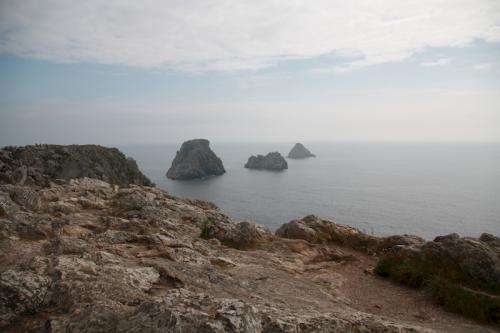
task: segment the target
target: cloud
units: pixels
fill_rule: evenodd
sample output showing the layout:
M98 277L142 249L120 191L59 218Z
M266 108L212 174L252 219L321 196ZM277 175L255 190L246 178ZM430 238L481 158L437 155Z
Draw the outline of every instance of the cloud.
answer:
M434 61L424 62L420 63L420 66L423 67L429 67L444 66L449 64L452 60L451 58L441 58L439 59Z
M490 63L480 63L482 64L477 64L471 67L475 68L473 69L482 70L486 70L490 69L494 67L494 65Z
M0 4L0 53L60 62L89 62L146 67L163 67L198 72L215 71L256 70L274 65L281 60L304 59L333 54L344 62L334 71L348 71L376 64L405 60L423 49L435 47L462 47L478 39L490 42L500 42L500 2L496 0L434 0L404 1L394 0L380 1L296 0L261 0L245 1L223 0L168 0L118 1L91 0L85 1L48 0L43 2L36 0L3 0Z

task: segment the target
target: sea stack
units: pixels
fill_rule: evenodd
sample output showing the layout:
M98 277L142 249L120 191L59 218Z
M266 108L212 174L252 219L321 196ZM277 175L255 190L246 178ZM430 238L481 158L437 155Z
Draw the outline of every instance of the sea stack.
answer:
M308 149L304 147L304 145L300 143L296 143L289 153L287 157L287 158L296 159L300 159L304 158L315 157L315 155L311 153Z
M225 170L221 160L209 147L209 141L205 139L193 139L183 143L180 149L176 154L171 166L166 175L168 178L176 180L187 180L206 177L207 176L224 174Z
M288 168L287 162L279 152L271 152L264 156L263 155L251 156L248 160L244 167L251 169L262 169L267 170L280 171Z

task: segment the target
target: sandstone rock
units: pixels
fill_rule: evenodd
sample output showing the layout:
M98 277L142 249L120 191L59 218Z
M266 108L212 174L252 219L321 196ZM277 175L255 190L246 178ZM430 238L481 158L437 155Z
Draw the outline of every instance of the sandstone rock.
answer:
M287 157L288 158L295 159L299 159L311 157L315 157L315 155L311 153L308 149L304 147L304 145L300 143L296 143L289 153Z
M251 169L260 169L267 170L280 171L288 168L288 164L281 154L277 152L271 152L264 156L263 155L251 156L248 160L244 167Z
M221 161L209 147L209 141L204 139L195 139L184 142L173 161L171 166L166 174L168 178L173 179L186 180L205 177L213 175L221 175L225 173L225 170Z
M139 171L136 162L130 158L126 158L117 148L110 148L94 145L70 145L66 146L56 145L33 145L21 147L6 147L1 150L0 159L3 174L0 178L0 182L23 185L49 186L52 181L87 177L100 179L109 183L123 185L134 184L150 186L155 185Z

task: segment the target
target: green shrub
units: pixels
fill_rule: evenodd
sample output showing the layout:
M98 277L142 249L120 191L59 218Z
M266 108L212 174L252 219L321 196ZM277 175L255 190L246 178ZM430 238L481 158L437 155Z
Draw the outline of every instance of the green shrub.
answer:
M440 304L449 310L480 321L487 322L500 322L500 297L477 291L437 278L435 278L430 282L430 287L434 299Z
M500 323L500 296L490 294L458 284L456 281L465 282L470 285L474 285L466 277L458 276L452 271L453 267L450 267L450 271L446 273L446 267L439 267L439 269L431 267L427 267L421 263L411 263L389 257L381 257L378 262L375 271L379 276L386 277L398 283L417 288L424 287L428 288L431 292L434 299L440 304L449 310L463 315L479 321L488 322ZM455 276L455 281L448 279L450 275Z

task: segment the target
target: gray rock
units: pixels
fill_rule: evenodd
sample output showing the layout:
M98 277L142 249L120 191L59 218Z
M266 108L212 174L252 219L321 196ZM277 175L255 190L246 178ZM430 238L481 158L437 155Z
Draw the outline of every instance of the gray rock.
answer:
M124 185L135 184L149 186L155 185L144 175L140 172L135 161L127 157L116 148L109 148L96 145L31 145L22 147L6 147L0 150L0 165L1 171L0 183L24 185L35 185L45 187L49 186L51 182L69 181L70 179L88 177L103 180L111 184Z
M0 191L0 217L8 217L15 213L19 208L17 204L13 201L12 200L10 196L7 192Z
M235 223L213 204L202 201L179 199L153 187L133 186L122 188L91 179L80 179L63 184L35 190L41 202L40 209L21 196L16 198L19 204L11 200L8 189L13 186L0 185L0 198L7 216L0 219L0 332L11 332L273 332L429 332L427 328L407 323L399 318L392 319L359 311L351 307L340 283L348 276L329 270L339 263L350 265L357 255L331 244L314 244L301 240L285 240L274 236L265 228L250 222ZM290 237L304 238L321 243L327 240L362 245L366 236L359 231L311 215L295 222L307 232L287 233ZM387 243L412 243L411 239L393 237ZM497 238L486 234L483 239L493 243ZM481 326L472 324L470 331L481 332ZM99 202L98 208L88 202ZM426 327L435 323L421 322ZM435 325L442 324L439 317Z
M48 277L37 275L28 271L7 270L0 275L0 327L6 326L18 317L18 315L27 312L31 312L35 311L44 303L48 288L51 281Z
M494 249L485 242L472 238L467 237L461 238L454 235L451 237L446 237L430 242L425 243L422 247L420 259L428 266L442 267L451 266L456 267L463 275L472 277L479 283L486 285L493 285L500 286L500 258Z
M468 237L461 237L457 234L436 237L433 241L424 242L418 239L409 240L387 249L382 259L412 267L423 275L435 275L444 280L486 291L500 289L500 254L495 245L496 236L490 235L483 236L479 239Z
M247 249L267 239L272 235L270 231L264 227L251 222L242 221L244 222L235 223L225 220L221 220L207 219L202 227L202 237L208 239L217 239L222 243L228 246L239 249Z
M286 169L288 169L288 165L286 161L280 153L276 152L271 152L264 156L263 155L251 156L248 160L244 167L251 169L260 169L267 170L280 171Z
M221 175L225 173L225 170L222 162L209 147L209 141L205 139L195 139L184 142L173 161L171 166L166 175L169 179L187 180L205 177L213 175Z
M289 153L287 157L288 158L295 159L299 159L311 157L315 157L315 155L311 153L308 149L304 147L304 145L300 143L296 143Z

